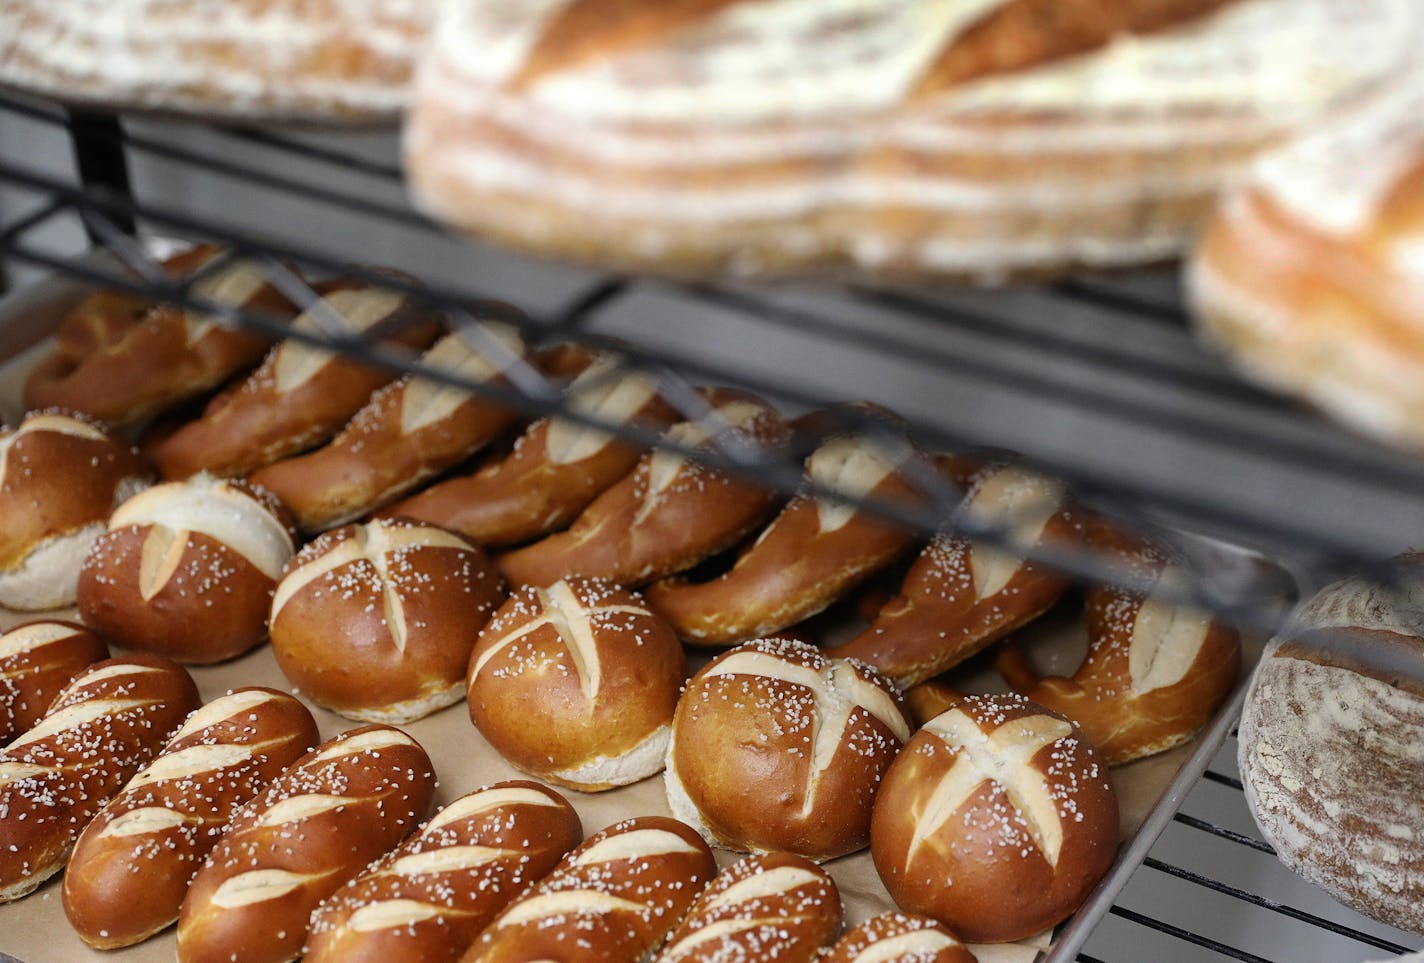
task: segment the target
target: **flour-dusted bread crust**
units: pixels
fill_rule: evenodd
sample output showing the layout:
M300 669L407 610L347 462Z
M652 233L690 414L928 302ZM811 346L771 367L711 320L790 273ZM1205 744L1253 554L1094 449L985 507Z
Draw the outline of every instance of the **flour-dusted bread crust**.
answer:
M921 728L890 767L875 803L871 846L876 867L892 898L905 911L934 918L965 939L975 942L1007 942L1038 934L1070 916L1113 863L1118 836L1118 808L1105 763L1065 718L1016 695L968 696Z
M1418 12L1411 0L924 0L868 6L856 0L642 0L545 0L533 3L455 0L446 6L420 77L406 144L407 168L419 202L434 214L465 228L534 251L641 271L766 275L821 269L877 275L1002 275L1082 264L1124 264L1163 257L1178 250L1220 186L1253 155L1343 95L1378 78L1414 51L1406 29Z
M383 857L323 903L314 914L303 959L309 963L455 963L495 916L532 884L546 876L583 837L577 812L555 791L530 781L507 781L463 795L439 812L402 846Z
M387 122L396 119L406 105L413 66L424 47L437 5L421 0L117 0L97 6L80 0L20 0L0 6L0 83L79 105L149 109L246 121L264 119L351 123Z
M29 412L15 429L0 432L0 606L27 611L53 609L73 603L82 560L113 510L152 480L152 472L133 448L114 439L89 418L56 411Z
M820 963L976 963L976 958L947 928L931 919L892 912L868 920L845 934L830 950Z
M663 769L674 714L686 674L683 650L670 626L634 592L587 579L562 579L544 587L526 587L515 593L486 624L469 660L468 699L471 719L490 744L514 766L547 782L586 792L606 790L650 777Z
M1241 722L1238 756L1247 799L1258 826L1285 865L1360 912L1406 930L1424 934L1424 698L1424 556L1410 555L1398 558L1399 584L1388 588L1357 578L1335 583L1304 604L1287 630L1267 646L1248 691Z
M0 636L0 746L39 723L59 693L79 674L95 662L110 658L107 646L97 635L82 626L65 621L45 620L19 625Z
M82 833L69 860L63 888L63 906L72 927L88 945L106 950L138 943L176 921L190 881L239 808L320 740L315 721L304 705L292 696L268 688L243 688L217 698L189 716L167 746L116 795Z

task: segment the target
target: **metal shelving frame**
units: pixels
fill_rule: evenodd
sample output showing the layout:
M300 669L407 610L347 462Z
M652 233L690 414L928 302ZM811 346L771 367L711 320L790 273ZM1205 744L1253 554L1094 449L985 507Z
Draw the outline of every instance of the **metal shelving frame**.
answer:
M537 415L557 412L588 423L586 414L561 410L558 388L531 367L510 363L507 388L474 385L369 341L291 331L269 318L238 313L193 298L190 284L159 275L134 234L144 232L226 243L232 257L256 259L298 301L310 292L288 266L319 274L341 274L391 282L311 246L283 243L133 192L126 160L139 154L204 171L241 185L343 209L382 225L445 234L443 228L406 206L286 172L284 160L399 187L400 168L283 132L225 127L221 135L272 156L273 165L257 165L131 130L115 115L71 114L51 104L0 94L0 112L68 132L74 149L77 178L16 163L0 146L0 186L35 197L36 207L0 228L0 255L90 283L127 288L206 310L276 336L297 336L380 364L471 388ZM1059 405L1129 418L1194 444L1233 448L1349 482L1359 480L1402 498L1424 498L1424 464L1336 438L1264 432L1159 405L1149 393L1123 412L1123 400L1088 379L1072 383L933 348L889 331L862 327L746 286L678 284L671 289L685 302L732 313L748 323L852 346L870 356L935 364L947 375L1013 384L1016 390ZM1376 954L1400 955L1411 949L1345 909L1331 915L1281 903L1158 854L1159 836L1179 831L1273 858L1253 827L1232 828L1194 815L1183 804L1204 787L1239 794L1242 786L1231 771L1240 694L1218 718L1111 878L1079 916L1061 931L1051 962L1115 963L1081 952L1100 918L1198 948L1211 957L1265 963L1279 962L1127 905L1121 893L1129 877L1154 874L1269 914L1285 925L1306 927ZM461 325L486 318L515 323L535 342L569 340L618 351L625 365L658 373L670 397L691 417L701 413L693 384L738 383L794 409L818 406L824 398L681 352L611 338L593 331L589 321L637 290L640 281L612 276L596 278L558 312L542 317L526 314L477 290L395 282ZM1193 497L1104 472L1089 471L1029 453L1031 463L1067 479L1081 498L1144 525L1162 519L1207 531L1229 531L1241 541L1270 548L1302 583L1315 586L1350 572L1389 579L1391 570L1368 547L1323 534L1305 520L1295 526L1262 519L1221 499ZM851 291L859 303L994 341L1007 351L1067 357L1080 364L1269 412L1293 408L1213 368L1145 356L1128 345L1070 338L948 303L922 291L867 289ZM1087 278L1043 286L1044 296L1117 313L1145 326L1180 329L1188 322L1179 298L1147 293L1117 279ZM801 450L777 456L729 447L696 456L784 491L806 490L800 468ZM1274 631L1287 613L1279 598L1237 598L1206 582L1190 588L1191 598L1260 632ZM927 499L923 510L883 504L868 508L931 532L945 527L961 494L930 470L912 469ZM77 217L94 243L115 252L117 260L78 259L48 250L34 239L44 224ZM857 430L902 453L908 451L900 427L861 407L832 408L834 431ZM1132 584L1132 578L1085 552L1062 549L1039 557L1082 578ZM983 441L939 423L910 419L907 437L927 449L962 450ZM1005 544L1006 531L956 520L964 534ZM641 444L662 443L650 434L616 429Z

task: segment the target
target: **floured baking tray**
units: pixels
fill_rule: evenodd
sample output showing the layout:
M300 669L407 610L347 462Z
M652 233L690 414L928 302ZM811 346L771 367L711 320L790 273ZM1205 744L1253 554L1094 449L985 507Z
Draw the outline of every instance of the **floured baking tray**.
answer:
M1071 959L1120 890L1231 727L1242 691L1240 686L1215 719L1194 741L1173 751L1113 770L1112 778L1120 800L1122 846L1112 870L1078 914L1060 929L1053 959ZM136 947L103 953L85 948L64 919L58 876L28 898L0 907L0 960L7 954L24 963L95 960L168 961L175 955L172 929ZM0 414L12 424L22 412L20 393L25 374L45 351L45 339L60 315L86 292L82 285L55 279L0 299ZM482 785L508 778L526 778L496 754L471 724L463 703L403 727L429 751L439 778L438 806ZM1295 584L1277 566L1250 552L1211 540L1182 536L1193 562L1210 570L1215 594L1288 603ZM1070 675L1087 649L1079 602L1070 599L1018 635L1042 671ZM566 793L590 834L619 819L644 815L670 815L660 776L601 794ZM893 908L867 850L826 864L841 890L848 926ZM220 665L191 670L205 701L237 686L262 685L290 691L268 647ZM1049 945L1048 934L1026 943L974 948L981 963L1033 963ZM951 681L964 691L1007 691L986 655L957 669ZM312 707L324 739L357 723ZM853 629L850 614L817 627L832 637ZM1259 659L1261 639L1247 639L1242 679ZM0 628L8 628L35 616L0 612ZM741 856L719 851L719 864L726 866ZM61 618L76 618L73 609L49 614ZM706 659L694 653L693 669Z

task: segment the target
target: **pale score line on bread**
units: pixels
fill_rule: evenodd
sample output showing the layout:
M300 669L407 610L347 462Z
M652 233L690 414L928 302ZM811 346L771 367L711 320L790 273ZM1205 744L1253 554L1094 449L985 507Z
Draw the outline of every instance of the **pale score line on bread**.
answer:
M964 519L989 530L1002 532L1009 546L1027 551L1036 544L1049 523L1062 507L1066 490L1063 484L1009 465L1003 467L978 480L958 511ZM975 539L971 544L969 560L976 595L982 599L995 595L1003 590L1022 567L1023 558L1015 553Z
M690 448L697 447L726 432L738 432L748 441L746 426L757 418L768 414L768 410L762 405L747 400L735 400L717 407L698 420L680 422L671 427L663 436L667 442ZM688 456L677 451L659 448L646 460L645 476L646 485L639 510L631 524L637 525L643 522L657 506L659 496L671 488L677 477L690 462ZM691 462L694 467L700 467L697 463Z
M72 637L79 633L74 627L57 622L39 622L28 625L20 626L0 636L0 662L23 653L30 652ZM37 671L35 666L26 666L16 671L0 671L0 680Z
M1045 775L1030 764L1037 752L1073 734L1071 724L1053 716L1036 715L1004 722L987 736L974 719L958 709L950 709L924 726L958 755L931 794L918 821L904 860L907 872L922 845L944 825L985 782L991 782L1002 789L1023 820L1034 843L1050 866L1056 867L1063 840L1062 823Z
M819 530L824 533L836 531L845 526L859 511L857 500L862 499L897 468L896 464L875 449L873 442L857 437L837 437L820 446L808 459L806 470L811 481L819 486L847 497L846 501L816 497L816 505ZM762 534L762 539L771 531L772 525Z
M781 895L803 886L826 887L826 881L823 876L796 866L783 866L757 873L733 884L698 908L700 914L709 914L717 908L738 903L750 904L768 897ZM747 916L718 920L699 927L665 949L661 959L670 962L687 954L697 947L721 938L764 926L773 927L785 927L790 917L785 913L774 916L763 917Z
M6 478L10 450L20 439L29 434L41 432L51 432L89 440L105 442L110 440L103 431L81 420L60 414L53 413L41 414L27 416L17 428L0 434L0 481Z
M620 364L617 358L601 357L577 376L567 389L566 404L573 410L603 424L622 425L652 400L660 388L657 378L640 371L613 376ZM571 464L593 457L614 440L614 436L606 431L555 417L549 421L544 448L552 464Z
M1205 644L1211 628L1211 616L1195 608L1165 602L1158 598L1148 597L1139 604L1129 644L1128 659L1131 696L1139 696L1174 685L1184 679ZM1174 580L1172 576L1178 570L1169 568L1159 575L1157 585Z
M960 945L937 929L928 928L894 936L874 942L858 953L851 963L895 963L908 959L919 959L921 954L927 956Z
M418 376L410 376L405 379L402 386L400 433L408 435L445 419L474 396L462 387ZM490 381L503 373L503 369L482 352L473 348L459 331L445 336L421 357L421 362L449 376L477 382ZM516 330L510 326L496 323L483 323L483 327L499 346L498 350L510 360L522 357L524 345Z
M240 261L208 276L202 278L192 285L188 296L193 300L235 307L242 305L266 284L266 276L261 266L252 261ZM220 316L202 313L189 309L183 312L187 345L192 346L215 327L226 327L227 323ZM199 270L213 259L209 259L193 269ZM219 252L215 251L212 257L217 257Z
M405 295L396 291L372 288L342 289L327 295L303 312L290 326L295 330L314 335L359 335L390 316L405 303ZM337 360L339 356L325 349L289 339L282 342L270 355L270 368L277 393L286 393L296 390L320 373L325 366Z

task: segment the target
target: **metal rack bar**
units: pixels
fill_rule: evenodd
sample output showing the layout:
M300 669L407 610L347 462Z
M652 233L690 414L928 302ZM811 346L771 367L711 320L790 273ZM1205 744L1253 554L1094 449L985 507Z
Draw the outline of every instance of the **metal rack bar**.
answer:
M75 111L65 115L59 115L52 120L68 127L79 179L93 190L101 190L116 198L131 199L131 187L127 160L124 149L124 133L117 116ZM131 212L114 217L114 224L122 233L134 234L137 225ZM92 243L102 243L102 239L87 218L83 222Z
M1108 912L1113 915L1225 956L1246 963L1273 963L1273 961L1211 938L1174 925L1142 913L1115 905Z

